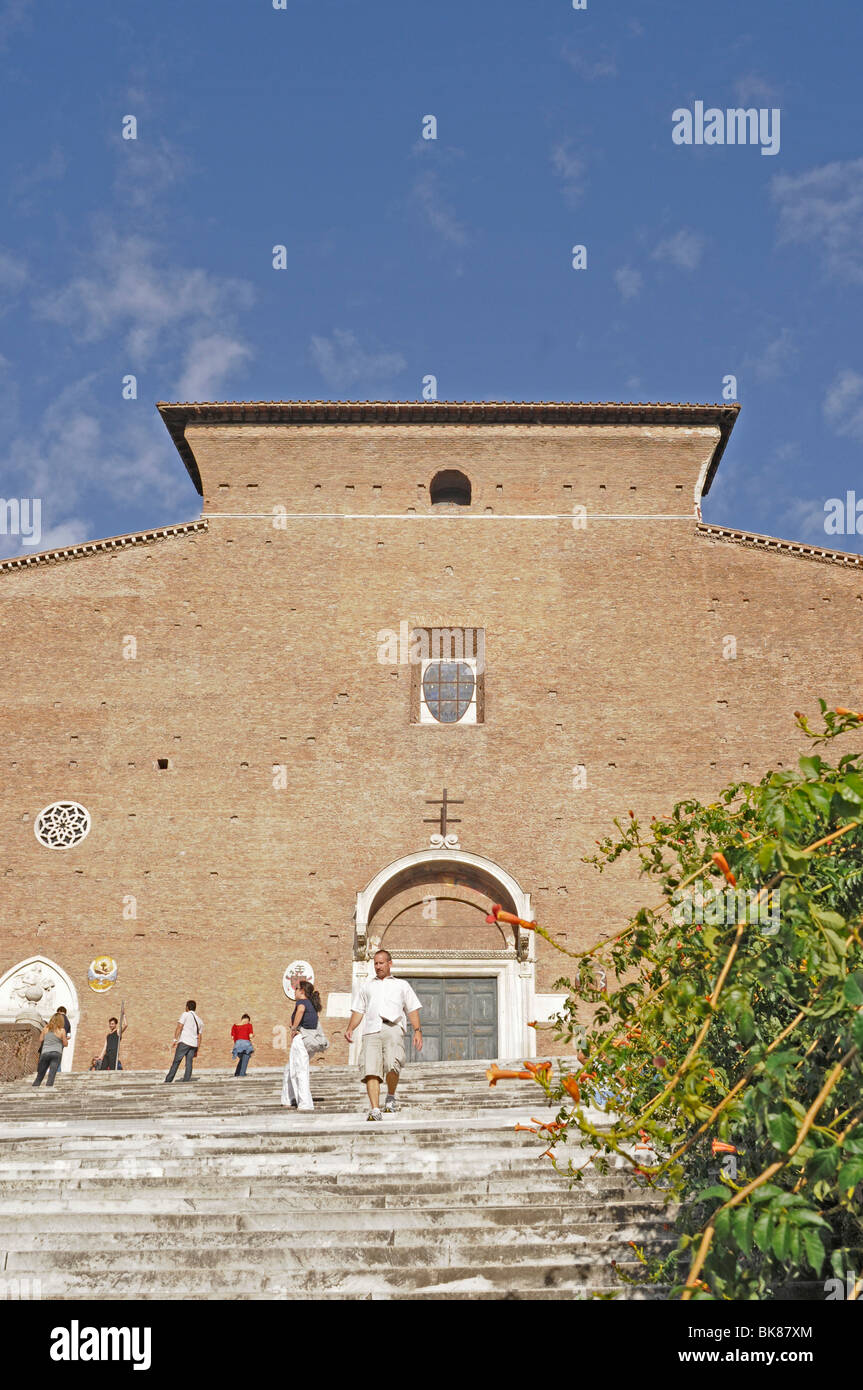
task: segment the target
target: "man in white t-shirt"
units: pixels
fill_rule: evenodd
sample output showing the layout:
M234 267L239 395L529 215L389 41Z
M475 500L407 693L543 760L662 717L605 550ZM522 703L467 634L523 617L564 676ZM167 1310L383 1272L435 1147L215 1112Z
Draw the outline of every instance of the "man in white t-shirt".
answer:
M360 1062L360 1076L366 1085L370 1106L369 1121L378 1121L383 1118L379 1104L381 1080L386 1077L388 1092L384 1109L387 1114L396 1111L395 1093L401 1068L405 1061L405 1014L413 1027L413 1045L417 1051L422 1051L422 1035L419 1019L420 1001L408 982L391 977L392 958L387 950L379 950L374 957L375 978L368 980L358 988L352 1000L352 1014L344 1037L350 1044L356 1027L365 1016Z
M196 1012L196 1000L189 1000L186 1004L186 1009L178 1020L173 1041L169 1046L175 1046L175 1055L165 1079L166 1084L173 1081L181 1061L185 1060L183 1081L187 1082L191 1080L193 1063L199 1050L203 1024Z

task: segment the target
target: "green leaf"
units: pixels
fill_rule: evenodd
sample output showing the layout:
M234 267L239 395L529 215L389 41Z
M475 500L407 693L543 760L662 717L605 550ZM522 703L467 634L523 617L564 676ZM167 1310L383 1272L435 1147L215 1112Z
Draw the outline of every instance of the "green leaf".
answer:
M808 1165L807 1170L808 1175L814 1180L830 1178L835 1174L840 1157L841 1152L837 1144L833 1144L820 1150L813 1156Z
M863 1181L863 1158L855 1157L843 1164L839 1174L838 1183L839 1190L843 1192L855 1187Z
M737 1022L737 1030L741 1041L744 1045L748 1045L752 1040L755 1034L755 1021L753 1011L747 1008L740 1012Z
M850 975L846 977L843 988L843 996L846 1002L856 1008L863 1005L863 991L854 975Z
M756 1210L753 1206L748 1205L734 1213L734 1219L733 1228L735 1237L744 1254L750 1254L753 1244Z
M778 1260L784 1261L789 1257L793 1227L787 1217L781 1217L774 1231L772 1241L772 1250Z
M850 772L838 783L837 788L845 800L858 803L863 803L863 779L858 773Z
M769 1209L762 1212L755 1222L753 1235L755 1243L759 1250L766 1254L770 1252L772 1221L772 1213Z
M814 780L818 780L823 766L821 758L817 755L803 756L799 759L799 765L801 770L807 778Z
M720 1185L712 1185L696 1194L693 1200L699 1203L718 1199L721 1203L729 1199L730 1191L728 1187Z
M796 1138L798 1128L797 1124L788 1111L782 1111L768 1116L767 1125L767 1131L771 1141L776 1148L783 1153L788 1151Z

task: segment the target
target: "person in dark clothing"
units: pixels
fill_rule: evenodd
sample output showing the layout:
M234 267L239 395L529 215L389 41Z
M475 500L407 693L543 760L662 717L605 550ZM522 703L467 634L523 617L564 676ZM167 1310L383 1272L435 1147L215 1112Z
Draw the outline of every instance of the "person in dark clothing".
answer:
M118 1053L120 1041L127 1028L125 1019L122 1030L119 1029L117 1017L113 1017L108 1020L109 1027L104 1046L99 1058L101 1070L111 1070L122 1069L118 1061Z
M65 1006L58 1006L56 1012L62 1015L67 1038L71 1038L72 1027L67 1015L67 1010Z

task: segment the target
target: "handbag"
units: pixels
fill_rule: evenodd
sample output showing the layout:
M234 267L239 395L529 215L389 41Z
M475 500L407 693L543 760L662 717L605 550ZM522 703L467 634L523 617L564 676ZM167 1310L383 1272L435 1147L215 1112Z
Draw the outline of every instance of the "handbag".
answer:
M315 1029L300 1029L300 1034L310 1058L326 1050L329 1046L329 1041L319 1022Z

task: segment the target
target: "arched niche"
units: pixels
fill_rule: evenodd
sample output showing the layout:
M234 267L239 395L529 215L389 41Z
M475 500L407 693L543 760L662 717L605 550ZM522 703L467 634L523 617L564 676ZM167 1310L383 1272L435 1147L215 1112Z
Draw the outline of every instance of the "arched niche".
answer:
M447 469L438 472L432 479L429 490L430 501L433 506L440 505L471 506L472 490L470 479L461 470Z
M59 1005L65 1005L72 1030L68 1046L64 1049L61 1067L62 1072L71 1071L80 1015L79 999L72 979L62 967L45 957L35 954L11 968L0 979L0 1023L15 1022L22 1014L35 1013L45 1024ZM33 999L39 989L42 994Z
M486 925L484 919L490 903L498 903L514 915L530 920L530 897L507 871L491 860L461 850L445 848L420 851L396 860L381 870L357 896L355 958L366 959L371 939L412 927L417 935L434 935L435 921L430 916L422 917L427 898L435 898L438 930L450 939L435 943L437 949L515 950L523 958L533 958L534 935ZM458 940L459 927L466 933L465 939ZM429 942L417 942L418 949ZM390 939L396 943L397 932Z

